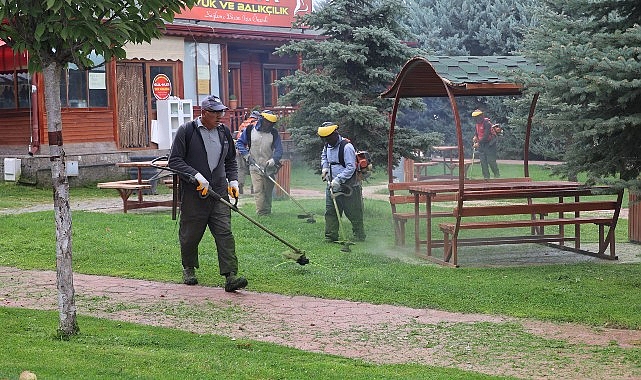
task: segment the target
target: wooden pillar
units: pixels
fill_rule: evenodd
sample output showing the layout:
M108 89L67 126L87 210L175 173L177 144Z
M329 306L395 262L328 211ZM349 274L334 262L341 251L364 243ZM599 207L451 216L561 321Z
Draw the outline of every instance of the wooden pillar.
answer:
M282 165L275 178L278 184L288 193L290 193L291 164L291 161L288 159L281 159L280 162ZM275 197L280 198L287 197L287 195L282 189L275 185Z
M629 208L628 223L629 237L629 241L635 243L641 243L641 196L639 195L629 194L629 202L628 204Z

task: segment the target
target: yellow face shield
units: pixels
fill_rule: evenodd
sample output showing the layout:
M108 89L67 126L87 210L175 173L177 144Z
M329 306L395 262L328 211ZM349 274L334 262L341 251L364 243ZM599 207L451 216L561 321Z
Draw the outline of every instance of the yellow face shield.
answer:
M317 132L320 137L326 137L332 134L338 127L338 125L334 124L326 123L322 125L324 126L319 127ZM330 125L325 125L328 124Z
M261 115L263 118L272 123L275 123L278 119L277 115L271 113L263 112L262 111Z

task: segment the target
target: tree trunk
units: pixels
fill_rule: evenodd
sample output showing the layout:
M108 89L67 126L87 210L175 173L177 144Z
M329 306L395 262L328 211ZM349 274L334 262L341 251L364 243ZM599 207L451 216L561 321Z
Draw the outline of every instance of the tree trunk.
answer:
M60 91L61 65L57 63L49 63L44 66L45 102L47 117L48 138L50 147L50 153L54 208L54 213L56 228L56 263L59 313L59 327L58 332L63 338L76 334L79 330L77 322L74 295L72 263L72 221L69 200L69 186L65 168L65 153L63 148Z

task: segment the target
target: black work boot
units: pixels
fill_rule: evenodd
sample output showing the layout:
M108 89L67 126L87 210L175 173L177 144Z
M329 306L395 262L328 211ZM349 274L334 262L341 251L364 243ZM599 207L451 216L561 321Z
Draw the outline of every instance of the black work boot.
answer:
M195 274L195 268L193 267L185 267L183 270L183 280L184 284L189 285L195 285L199 283Z
M239 289L245 288L248 284L248 282L243 276L239 277L232 273L226 277L225 290L227 292L233 292Z

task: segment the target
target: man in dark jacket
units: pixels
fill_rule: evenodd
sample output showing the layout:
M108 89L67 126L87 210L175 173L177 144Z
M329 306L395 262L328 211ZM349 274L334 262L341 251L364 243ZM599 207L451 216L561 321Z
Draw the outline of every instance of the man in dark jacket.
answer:
M181 178L181 196L179 237L183 269L183 282L188 285L194 285L198 283L194 270L199 267L198 254L198 247L207 226L214 237L217 251L220 274L226 277L225 291L230 292L246 287L247 279L238 276L238 262L235 252L235 241L231 228L231 209L217 197L224 197L229 200L227 193L238 198L238 169L233 141L229 129L219 121L227 108L217 96L211 95L201 103L201 117L180 126L174 139L169 160L169 167L182 173L186 173L196 178L198 185L190 183L186 178Z

